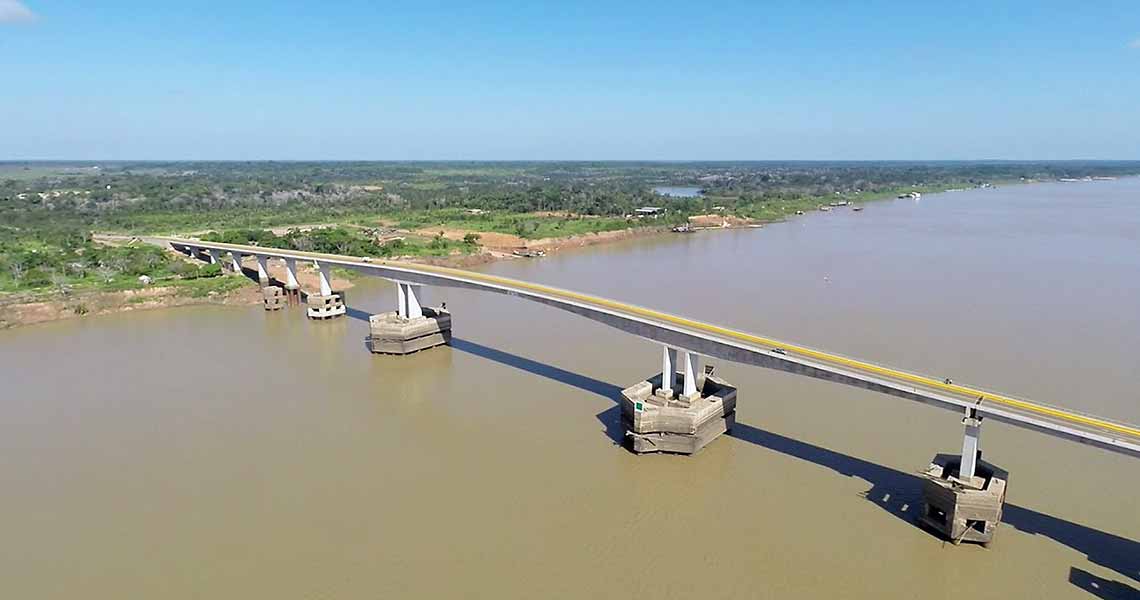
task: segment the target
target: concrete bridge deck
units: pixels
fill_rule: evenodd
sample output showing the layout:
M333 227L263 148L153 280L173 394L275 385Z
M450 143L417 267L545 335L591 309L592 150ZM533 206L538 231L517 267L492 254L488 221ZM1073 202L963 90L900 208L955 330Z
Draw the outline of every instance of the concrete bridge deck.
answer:
M660 343L718 359L764 367L850 385L963 413L973 407L977 415L1135 457L1140 457L1140 427L909 372L621 302L554 287L465 270L392 261L209 242L178 238L145 238L150 242L170 246L182 251L192 250L239 253L264 257L310 261L352 269L364 274L412 284L466 288L505 294L550 305Z

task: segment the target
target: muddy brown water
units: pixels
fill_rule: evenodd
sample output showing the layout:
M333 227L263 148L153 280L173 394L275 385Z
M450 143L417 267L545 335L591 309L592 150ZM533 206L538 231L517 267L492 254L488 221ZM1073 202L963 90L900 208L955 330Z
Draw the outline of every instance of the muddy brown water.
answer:
M1134 598L1140 588L1140 462L991 422L982 427L984 456L1012 472L1005 522L993 547L951 546L915 526L919 471L935 453L958 451L962 425L953 413L834 384L720 362L716 371L741 388L737 430L693 457L632 455L614 444L621 434L614 399L619 389L659 369L659 349L651 343L547 307L486 293L429 288L429 301L446 300L455 315L455 346L401 358L371 356L364 350L365 313L393 307L394 288L366 279L349 294L355 318L309 323L298 309L269 315L256 307L192 307L61 322L0 332L0 587L5 598L607 598ZM1140 327L1140 179L1074 184L1047 184L945 194L811 215L762 229L670 235L485 266L491 272L581 290L1123 420L1140 423L1136 377Z

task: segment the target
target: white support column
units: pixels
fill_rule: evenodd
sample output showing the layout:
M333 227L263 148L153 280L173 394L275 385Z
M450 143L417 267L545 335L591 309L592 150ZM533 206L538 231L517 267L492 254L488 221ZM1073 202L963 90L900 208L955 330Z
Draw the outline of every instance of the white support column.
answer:
M684 380L683 385L683 396L690 396L697 392L696 383L696 373L698 369L698 356L694 353L687 351L682 351L681 360Z
M199 255L197 248L188 246L187 245L186 249L188 257L192 259L197 259Z
M981 417L977 416L976 408L966 407L965 416L962 421L965 427L965 431L959 473L959 481L970 482L975 474L979 451Z
M663 345L662 358L662 381L661 390L667 396L672 396L672 392L676 377L676 370L677 350Z
M241 254L237 252L231 251L231 260L233 269L235 273L242 273Z
M424 316L420 302L420 297L423 295L421 290L422 286L414 284L407 284L406 289L407 309L407 318L412 319Z
M407 318L408 313L407 310L407 305L405 284L401 282L395 282L397 290L397 316L400 318Z
M320 277L320 292L321 296L328 296L332 295L330 267L327 263L322 263L314 261L317 265Z
M267 256L258 254L260 255L255 255L257 262L259 283L268 283L269 279L270 279L267 268Z
M210 264L221 264L221 251L214 249L209 249L208 252L210 259Z
M296 273L296 258L286 258L285 261L287 276L286 288L292 290L300 288Z

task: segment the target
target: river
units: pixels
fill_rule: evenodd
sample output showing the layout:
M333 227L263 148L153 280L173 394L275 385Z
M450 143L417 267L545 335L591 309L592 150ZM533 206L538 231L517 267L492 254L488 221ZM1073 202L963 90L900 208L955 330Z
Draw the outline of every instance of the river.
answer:
M1140 586L1140 483L1136 460L995 423L983 425L984 456L1012 473L1004 523L992 548L948 545L914 525L920 471L935 453L961 449L959 415L854 388L717 361L717 372L740 388L737 429L694 456L636 456L615 445L621 434L614 396L660 367L659 347L593 322L519 299L468 291L428 289L428 302L445 300L455 316L455 345L403 358L372 356L364 349L365 313L394 307L394 287L366 279L348 293L354 316L334 322L308 322L297 309L269 314L256 307L192 307L59 322L0 332L0 579L7 598L336 598L1094 598L1133 597ZM481 267L490 272L584 291L1134 423L1140 421L1136 374L1140 326L1140 178L1107 182L1014 186L868 204L865 211L832 210L765 227L639 239Z

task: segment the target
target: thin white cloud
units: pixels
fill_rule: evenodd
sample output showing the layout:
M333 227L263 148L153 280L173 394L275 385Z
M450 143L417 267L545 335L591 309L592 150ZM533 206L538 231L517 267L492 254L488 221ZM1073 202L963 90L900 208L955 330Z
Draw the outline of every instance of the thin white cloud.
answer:
M1128 47L1134 49L1140 49L1140 38L1137 38L1128 43Z
M0 0L0 23L13 23L29 21L35 19L35 15L24 3L19 0Z

